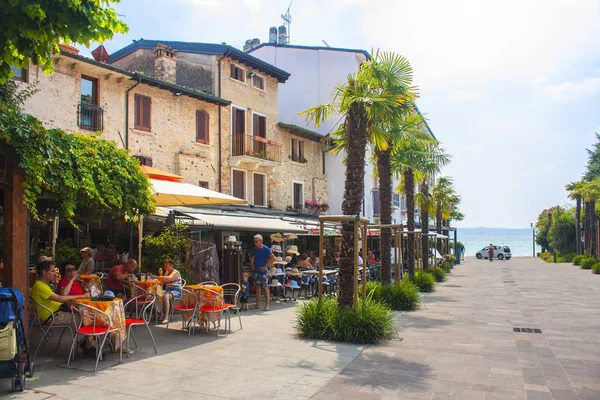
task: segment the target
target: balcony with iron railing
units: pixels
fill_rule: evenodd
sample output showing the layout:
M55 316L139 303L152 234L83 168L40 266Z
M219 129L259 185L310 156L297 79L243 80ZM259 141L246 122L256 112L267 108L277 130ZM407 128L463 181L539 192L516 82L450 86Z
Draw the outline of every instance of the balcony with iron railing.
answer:
M249 168L252 169L260 166L269 167L273 167L281 164L281 152L282 144L259 136L235 134L232 137L232 144L230 162L230 166L238 166L243 163L248 164Z
M95 131L103 131L103 109L97 105L81 101L78 105L77 110L78 126L83 129Z

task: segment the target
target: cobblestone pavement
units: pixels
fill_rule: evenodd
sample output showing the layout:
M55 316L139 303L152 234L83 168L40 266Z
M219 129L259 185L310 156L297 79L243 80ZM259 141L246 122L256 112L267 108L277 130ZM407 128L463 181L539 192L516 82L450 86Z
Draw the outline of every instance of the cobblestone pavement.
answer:
M242 314L243 330L236 317L232 320L233 332L226 337L197 331L191 338L173 326L167 335L163 325L153 328L160 354L154 354L147 332L138 329L139 348L120 365L115 355L110 353L94 375L92 359L78 359L68 369L64 366L68 349L67 342L55 353L56 337L37 356L35 378L26 384L28 390L22 394L9 394L9 379L0 379L0 395L23 399L198 399L241 398L320 399L457 399L600 400L600 277L567 264L552 265L530 258L518 258L490 263L467 258L434 293L424 295L424 305L417 311L397 314L396 321L400 340L389 341L382 345L367 346L299 340L294 336L293 321L296 302L273 304L270 312L250 311ZM541 329L541 333L516 333L513 328Z
M427 399L488 400L492 399L563 400L600 400L600 276L567 264L548 264L533 258L514 258L508 261L481 261L467 257L467 262L454 269L447 282L438 286L436 292L424 296L424 305L419 311L401 314L397 324L401 340L367 348L317 394L314 399L359 399ZM541 329L541 333L516 333L513 328Z

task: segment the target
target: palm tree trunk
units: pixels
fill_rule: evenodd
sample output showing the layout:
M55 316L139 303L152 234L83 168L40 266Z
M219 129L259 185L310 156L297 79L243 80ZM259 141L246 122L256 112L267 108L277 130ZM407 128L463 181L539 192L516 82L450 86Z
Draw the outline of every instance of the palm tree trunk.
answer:
M576 251L577 255L581 255L583 253L581 247L581 228L580 224L581 212L581 198L578 197L576 200L576 217L575 215L576 223Z
M382 225L391 224L392 202L392 185L390 169L390 165L391 143L388 143L388 148L382 151L376 150L380 197L380 219ZM381 272L382 283L387 284L391 283L391 229L385 228L381 229L380 238Z
M409 168L404 173L404 186L406 194L407 218L407 230L410 232L415 230L415 224L414 217L415 219L414 192L414 177L413 170ZM414 277L415 259L415 234L409 234L407 236L407 266L410 279Z
M425 235L429 233L429 211L427 206L422 205L420 208L421 230L422 233L421 242L423 266L424 269L428 268L429 264L429 236ZM420 187L420 191L422 194L424 199L427 199L429 195L428 192L428 188L427 177L421 183Z
M591 255L592 243L592 229L594 225L592 221L594 212L594 202L590 201L585 201L584 206L584 252Z
M348 112L345 123L346 135L346 171L344 195L342 206L343 215L359 215L362 207L364 182L365 158L367 143L367 121L365 114L364 106L360 104L354 104ZM354 252L360 249L354 249L354 223L342 223L342 241L340 255L339 282L338 305L342 307L352 307L354 300Z

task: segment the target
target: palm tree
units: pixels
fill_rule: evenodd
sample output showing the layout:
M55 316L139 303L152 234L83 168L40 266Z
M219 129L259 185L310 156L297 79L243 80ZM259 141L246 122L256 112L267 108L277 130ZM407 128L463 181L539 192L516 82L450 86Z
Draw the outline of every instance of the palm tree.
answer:
M392 221L392 182L390 158L394 143L402 138L407 133L396 129L404 116L412 111L414 107L409 107L410 103L406 103L403 107L397 108L393 114L377 128L387 132L385 143L378 143L377 140L385 136L380 134L372 135L370 139L374 147L372 160L376 166L376 172L379 183L380 213L380 221L382 225L389 225ZM400 56L393 57L389 56L390 62L381 64L383 66L388 65L389 69L377 73L381 75L387 75L386 79L381 80L396 92L405 92L414 99L417 95L416 90L412 85L412 68L408 60ZM390 228L383 228L380 232L381 276L383 285L391 283L391 246L392 234Z
M347 81L336 86L334 90L332 103L315 106L300 113L317 126L336 113L342 116L343 121L332 134L335 140L334 145L337 151L345 150L346 173L342 211L344 215L360 215L363 198L364 178L366 148L368 143L373 143L378 147L387 142L387 133L380 128L399 109L404 108L414 100L414 91L387 83L393 77L397 77L395 73L404 59L392 53L377 52L367 61L361 64L357 72L348 76ZM342 223L342 241L340 255L338 306L353 306L354 292L353 274L354 270L354 247L354 231L352 223Z
M600 200L600 179L596 179L584 183L581 189L582 193L582 198L584 202L584 251L593 256L597 257L596 249L597 229L597 218L595 210L596 201Z
M436 206L435 218L436 222L436 230L438 234L442 234L442 216L443 207L448 201L448 200L454 191L453 182L452 178L448 177L439 177L432 191L432 196L435 202Z
M395 173L401 175L402 180L401 185L406 197L407 217L407 231L415 231L415 215L414 188L415 176L419 182L426 176L436 173L449 162L449 157L434 139L422 132L420 126L423 121L423 117L416 113L406 117L404 125L400 128L405 134L404 139L395 143L391 158L391 170ZM415 234L409 234L407 240L407 264L409 276L414 276L415 256Z
M425 235L429 233L429 228L430 212L435 212L435 204L429 190L429 177L425 175L419 186L419 193L415 194L415 202L419 208L420 212L421 227L421 231L423 234L421 239L422 255L422 259L424 268L428 268L429 264L429 236Z
M580 181L575 181L577 182L572 182L566 185L565 189L569 192L569 198L576 201L576 213L575 217L576 223L576 253L579 255L583 253L581 247L581 228L580 224L581 218L581 206L583 195L583 191L584 183Z

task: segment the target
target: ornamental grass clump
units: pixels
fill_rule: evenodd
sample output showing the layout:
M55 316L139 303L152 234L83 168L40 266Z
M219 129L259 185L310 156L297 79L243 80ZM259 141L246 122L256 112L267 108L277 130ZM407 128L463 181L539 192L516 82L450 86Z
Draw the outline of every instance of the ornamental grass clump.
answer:
M595 274L600 274L600 262L597 263L592 266L592 273Z
M428 273L432 274L435 279L436 282L443 282L447 280L446 272L443 268L439 267L436 267L432 268L428 268L427 271Z
M585 257L584 255L578 255L574 257L572 261L574 265L579 266L581 265L581 263Z
M393 315L392 311L387 305L372 299L372 292L365 301L359 300L357 308L347 307L338 307L337 299L331 297L323 298L320 303L316 297L302 304L297 311L295 328L301 338L364 344L381 342L391 336L395 332L392 320Z
M408 274L403 275L404 281L410 281L419 288L420 292L424 292L426 293L433 292L435 289L436 281L432 274L425 272L419 271L415 271L414 278L411 279Z
M587 270L592 269L593 265L597 263L598 261L593 257L586 257L581 263L580 267L581 269L585 269Z
M381 282L373 281L367 281L367 292L373 293L373 300L382 302L389 306L391 309L401 311L408 311L416 309L420 302L419 288L412 283L407 281L402 282L400 285L394 284L383 285Z

